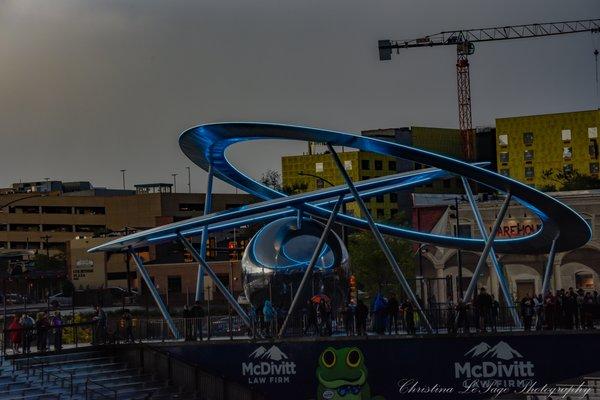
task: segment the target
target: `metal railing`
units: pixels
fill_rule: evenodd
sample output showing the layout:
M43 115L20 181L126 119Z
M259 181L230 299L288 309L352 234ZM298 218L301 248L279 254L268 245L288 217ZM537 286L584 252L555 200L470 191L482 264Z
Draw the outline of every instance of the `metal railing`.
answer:
M101 399L106 399L117 400L118 396L118 391L115 389L106 386L87 378L85 382L85 387L84 391L85 399L88 400L98 398L94 395L99 395Z

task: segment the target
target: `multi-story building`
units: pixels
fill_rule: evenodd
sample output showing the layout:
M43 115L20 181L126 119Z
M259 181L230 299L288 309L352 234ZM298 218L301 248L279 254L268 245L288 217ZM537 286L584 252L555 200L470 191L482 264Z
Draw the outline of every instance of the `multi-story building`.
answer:
M553 265L553 272L550 283L552 290L572 288L590 291L600 291L600 241L597 233L600 226L600 190L582 190L584 191L556 192L549 194L574 209L586 220L592 229L592 240L583 247L570 251L557 253ZM469 251L452 249L426 244L424 250L415 262L422 265L423 275L433 283L430 288L438 301L457 300L459 268L462 275L462 289L466 290L480 257L480 253ZM415 220L421 213L421 230L447 236L455 236L458 229L460 237L481 238L477 224L468 202L459 202L459 212L450 208L447 202L439 202L436 206L422 201L423 207L416 208L413 216ZM547 254L530 255L514 254L498 254L499 260L505 271L511 294L516 299L522 299L525 294L537 294L541 292L545 268L547 261ZM534 234L540 229L542 221L529 210L513 200L505 217L497 232L497 239L521 237ZM502 203L502 199L498 200L491 196L480 195L479 207L486 230L491 230ZM497 278L493 272L492 263L487 259L487 266L484 270L478 284L487 287L497 299L501 298ZM457 224L457 215L460 220Z
M556 185L549 177L548 171L557 172L567 172L576 171L582 174L596 176L600 173L598 147L598 126L600 126L600 110L585 111L502 118L496 119L497 168L499 173L540 188Z
M462 158L460 133L457 129L425 127L406 127L402 128L377 129L363 131L361 135L419 148L460 159ZM343 184L343 179L333 163L328 153L282 157L282 174L284 187L301 187L308 191L314 190L329 184L338 185ZM406 160L360 151L348 151L338 153L351 178L355 181L427 167ZM412 191L400 191L372 198L366 203L374 216L381 219L394 218L400 211L409 217L412 204L410 195ZM477 161L495 161L495 153L493 129L477 129L476 140ZM418 192L435 193L459 193L463 185L456 178L431 183L426 186L414 189ZM351 213L358 214L357 206L349 203L348 208Z
M344 183L343 178L334 163L330 154L323 153L321 154L308 154L282 157L282 183L284 188L295 187L302 187L306 192L330 186L340 185ZM395 173L397 172L397 159L362 151L343 151L338 154L346 170L353 181L359 181ZM365 202L374 217L378 219L388 219L393 218L398 214L397 193L391 193L383 195L375 196ZM346 212L353 215L361 215L355 203L348 203Z
M3 190L0 195L0 249L28 249L52 256L64 254L67 267L72 270L69 243L76 238L90 238L109 235L114 232L122 233L150 228L201 215L204 208L205 195L196 193L171 193L171 184L137 185L136 191L94 188L89 184L71 184L54 181L28 184L15 184L12 188ZM244 194L213 194L212 206L214 212L238 207L255 201L252 196ZM117 254L111 261L106 263L106 282L112 286L126 286L127 278L124 257ZM211 250L219 246L226 248L228 240L237 235L236 241L245 241L244 230L235 232L224 232L210 238ZM172 259L171 254L176 253L181 254L180 249L174 249L169 245L154 247L148 250L149 260ZM208 255L211 260L229 259L228 254L211 251Z

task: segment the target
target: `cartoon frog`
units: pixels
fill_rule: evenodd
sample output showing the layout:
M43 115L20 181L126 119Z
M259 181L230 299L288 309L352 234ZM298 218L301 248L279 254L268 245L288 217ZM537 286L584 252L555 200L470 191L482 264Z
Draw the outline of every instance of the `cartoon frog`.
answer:
M379 396L372 397L369 384L367 382L368 373L364 363L364 357L362 352L356 347L347 347L336 349L328 347L321 354L319 358L319 364L316 373L317 379L319 383L317 391L317 400L384 400L384 398Z

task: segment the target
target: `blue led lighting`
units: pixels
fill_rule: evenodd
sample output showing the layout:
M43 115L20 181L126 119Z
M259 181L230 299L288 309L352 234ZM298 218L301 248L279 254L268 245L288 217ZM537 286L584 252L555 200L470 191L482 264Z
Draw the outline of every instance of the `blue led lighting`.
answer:
M567 251L580 247L591 239L591 230L586 221L573 210L550 196L520 182L482 168L482 164L472 164L420 149L377 139L339 132L296 126L248 122L244 123L221 123L202 125L191 128L182 133L179 139L181 149L194 163L207 171L211 163L216 177L266 201L233 210L224 211L163 226L117 239L89 251L122 251L130 247L136 247L173 240L178 232L185 236L196 236L207 224L210 231L261 221L266 221L289 215L299 208L309 215L327 218L330 212L326 207L337 196L348 193L347 187L343 185L292 196L288 196L263 185L244 174L230 163L225 154L226 149L232 144L244 141L263 139L282 139L328 143L413 161L433 168L356 182L356 187L363 196L371 196L456 175L465 177L502 192L511 192L513 198L539 217L542 222L542 228L534 234L524 237L494 240L494 246L498 253L546 253L557 234L562 232L557 243L557 251ZM480 238L458 238L424 232L418 232L407 228L380 224L376 224L382 233L420 242L481 252L485 242ZM362 229L368 229L367 221L339 213L336 222Z

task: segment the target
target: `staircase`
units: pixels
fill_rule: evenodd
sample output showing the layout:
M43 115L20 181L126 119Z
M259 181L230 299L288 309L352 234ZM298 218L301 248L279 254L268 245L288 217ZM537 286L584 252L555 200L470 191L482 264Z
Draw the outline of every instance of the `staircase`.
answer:
M152 373L130 366L116 355L98 350L85 351L37 356L29 358L17 358L10 360L2 360L0 367L0 399L38 399L42 400L59 399L129 399L133 400L142 399L170 400L175 399L195 399L194 395L182 393L167 381L159 379Z

